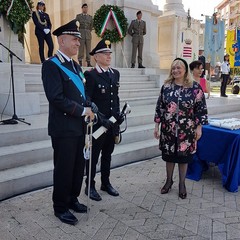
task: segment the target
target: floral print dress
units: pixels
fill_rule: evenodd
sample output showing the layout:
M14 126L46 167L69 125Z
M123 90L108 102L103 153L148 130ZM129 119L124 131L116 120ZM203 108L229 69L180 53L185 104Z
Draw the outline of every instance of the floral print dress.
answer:
M175 161L176 157L181 159L182 158L186 158L191 155L196 151L195 131L198 125L208 124L207 109L205 98L201 87L197 82L193 82L192 87L185 87L177 85L173 83L163 85L156 106L154 121L161 124L159 149L162 151L163 156L169 156L172 161L178 162L178 160Z

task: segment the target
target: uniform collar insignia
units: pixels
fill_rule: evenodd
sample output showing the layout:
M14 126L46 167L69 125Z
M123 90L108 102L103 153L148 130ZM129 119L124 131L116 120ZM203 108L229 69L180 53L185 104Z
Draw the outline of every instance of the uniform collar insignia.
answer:
M60 53L60 52L57 51L56 54L59 59L61 63L64 63L65 61L63 57Z

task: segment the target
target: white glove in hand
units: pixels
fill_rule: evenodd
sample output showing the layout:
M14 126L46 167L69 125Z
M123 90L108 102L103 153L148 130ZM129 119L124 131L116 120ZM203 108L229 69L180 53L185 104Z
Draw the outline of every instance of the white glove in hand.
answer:
M50 29L44 29L45 34L47 35L50 31Z

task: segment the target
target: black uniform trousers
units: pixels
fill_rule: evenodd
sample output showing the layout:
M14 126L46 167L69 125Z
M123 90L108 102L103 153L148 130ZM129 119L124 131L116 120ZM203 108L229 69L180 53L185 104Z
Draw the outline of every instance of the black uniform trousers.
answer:
M42 63L45 61L44 50L44 42L45 40L48 46L48 57L51 57L53 55L53 51L54 47L51 35L51 33L46 34L42 31L43 32L36 32L35 34L37 38L39 46L39 53L40 59Z
M96 168L100 154L101 152L101 164L100 168L101 174L101 182L103 185L107 185L110 183L109 179L110 175L111 159L111 154L113 153L115 144L114 135L112 129L109 129L106 133L102 134L96 141L93 137L92 152L92 160L91 175L91 179L90 186L93 187L95 186L95 182L94 180L96 173ZM87 187L88 185L88 181L89 165L89 161L86 161L86 176L87 174L86 182Z
M64 212L69 209L69 204L77 201L77 198L80 194L84 173L85 161L83 154L84 136L78 136L76 137L51 137L53 150L54 150L54 167L53 182L54 180L53 189L53 205L54 211L59 212Z
M221 96L227 95L226 94L226 89L229 77L229 74L222 74L221 90Z

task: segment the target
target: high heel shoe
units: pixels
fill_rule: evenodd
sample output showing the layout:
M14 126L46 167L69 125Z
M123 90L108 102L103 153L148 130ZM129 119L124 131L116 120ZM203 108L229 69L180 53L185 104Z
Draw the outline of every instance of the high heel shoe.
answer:
M179 183L179 197L182 199L186 199L187 195L185 183L182 188Z
M170 186L168 182L166 182L164 186L163 186L161 190L161 194L167 194L170 190L173 184L173 180L171 180Z

